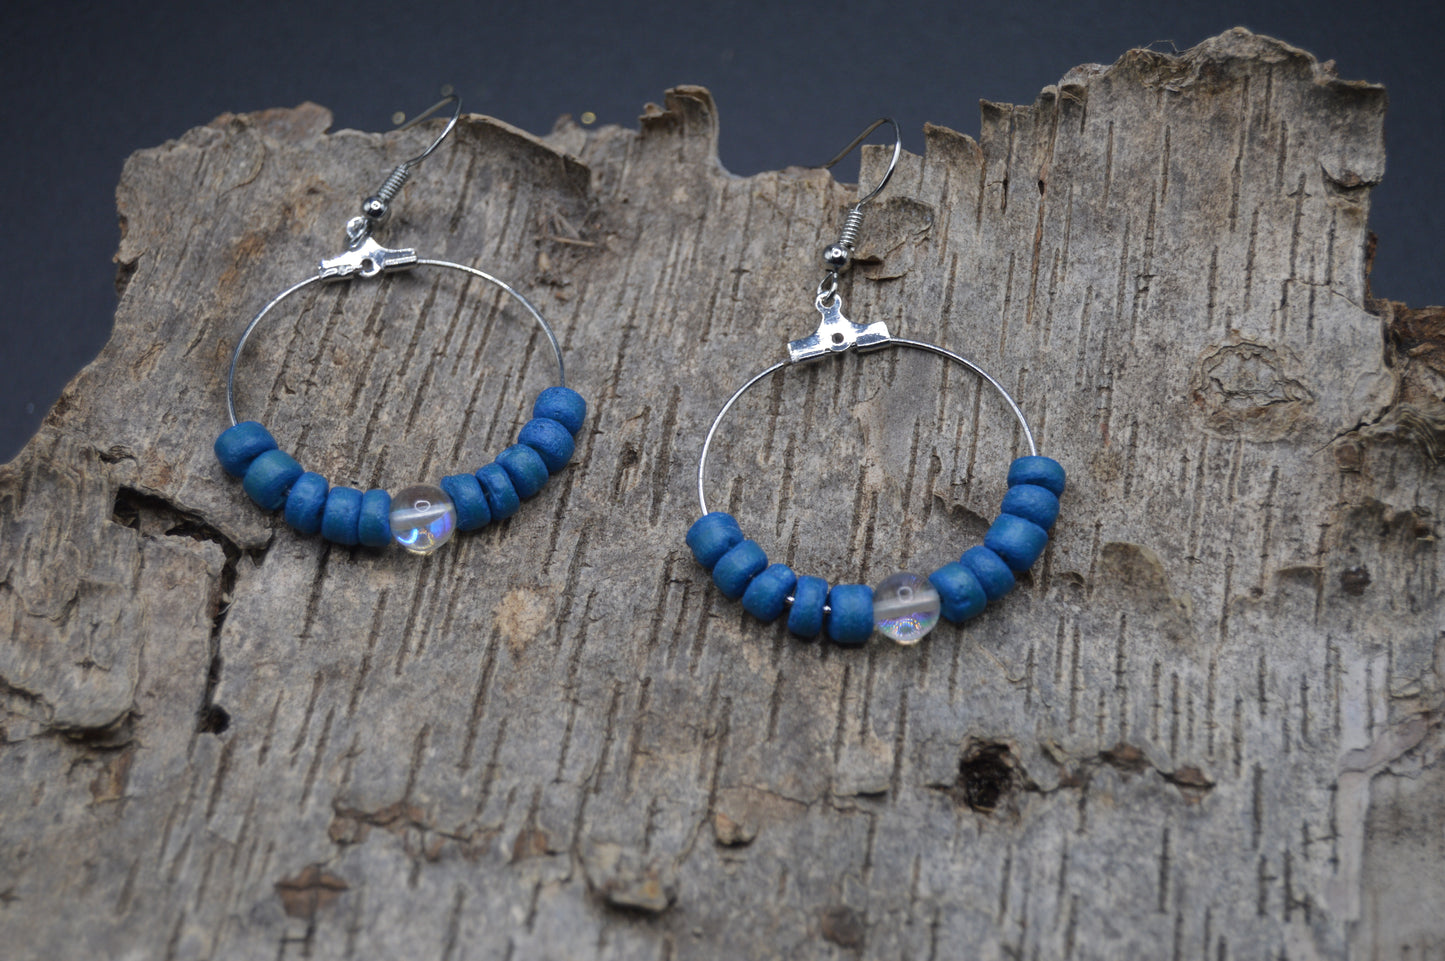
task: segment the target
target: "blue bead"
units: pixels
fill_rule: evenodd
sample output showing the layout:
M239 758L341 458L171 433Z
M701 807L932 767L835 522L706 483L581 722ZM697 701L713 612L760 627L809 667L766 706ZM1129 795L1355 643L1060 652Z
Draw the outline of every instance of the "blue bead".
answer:
M960 557L960 563L976 577L989 601L995 600L1012 590L1015 585L1013 572L999 555L987 547L982 545L971 548Z
M521 429L518 438L519 442L535 450L541 458L550 474L556 474L568 463L575 449L575 443L572 435L563 424L549 418L535 417Z
M456 511L457 523L457 530L464 531L476 529L487 525L492 519L491 510L476 476L472 474L461 474L444 477L438 485L452 500Z
M800 576L794 588L794 600L787 621L787 628L792 634L809 639L816 638L823 630L824 613L823 609L827 601L829 590L829 586L825 579L809 576Z
M1022 573L1032 566L1047 546L1048 534L1042 527L1022 518L1009 514L1003 514L998 517L985 535L985 546L1001 557L1013 572Z
M742 606L753 616L765 622L770 622L778 618L787 607L786 598L792 593L797 581L797 575L785 564L773 564L752 580L742 595Z
M1008 483L1010 487L1022 484L1034 484L1045 488L1057 496L1061 496L1065 488L1066 479L1064 470L1059 463L1050 458L1041 456L1025 456L1014 460L1010 466L1008 474Z
M974 574L959 562L953 562L942 567L929 576L929 580L939 593L941 605L941 615L953 624L961 623L978 615L986 607L988 600L983 588Z
M254 459L244 475L243 486L248 495L263 509L271 511L281 507L291 486L304 471L290 455L278 449L273 449L262 453Z
M214 444L214 451L223 468L232 476L243 477L254 460L261 454L269 450L277 449L278 445L272 436L259 422L245 421L232 426L220 434Z
M359 543L358 529L363 496L360 491L349 487L338 486L331 489L327 497L322 519L321 533L324 538L334 543L345 546L353 546Z
M726 553L743 540L743 535L735 518L725 512L710 512L694 523L686 534L686 542L700 565L711 571Z
M510 479L519 497L524 500L536 495L545 485L549 476L546 466L535 450L523 444L517 444L505 449L497 455L495 462L501 465Z
M313 472L303 472L293 484L285 500L284 518L287 524L302 534L313 535L321 531L322 517L330 484L323 476Z
M752 540L744 540L733 547L719 560L713 570L714 581L726 597L735 601L742 596L750 582L769 565L765 552Z
M1052 491L1038 485L1025 483L1010 487L1003 499L1001 512L1028 520L1047 531L1053 526L1059 512L1059 499Z
M542 391L535 402L533 411L534 417L551 419L562 424L570 433L575 438L585 420L587 404L580 394L565 387L553 386Z
M492 463L478 470L475 475L479 483L491 512L492 520L499 521L511 516L519 510L520 498L505 469L496 463Z
M830 612L827 616L827 632L830 639L839 645L854 646L863 644L874 630L873 589L866 585L840 585L833 586L829 593Z
M391 497L387 491L379 489L370 489L363 495L358 523L358 536L361 544L368 547L386 547L392 542L390 524Z

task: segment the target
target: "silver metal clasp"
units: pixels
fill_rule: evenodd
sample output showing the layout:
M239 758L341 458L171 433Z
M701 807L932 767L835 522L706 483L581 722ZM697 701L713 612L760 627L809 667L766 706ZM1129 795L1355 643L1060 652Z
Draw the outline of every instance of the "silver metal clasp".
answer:
M321 261L319 267L319 278L327 282L349 279L356 276L371 278L383 273L412 268L418 261L416 250L409 248L393 249L384 247L368 235L364 235L342 254Z
M819 295L814 302L823 318L814 334L788 343L789 363L795 364L818 359L833 353L841 353L853 348L864 351L883 347L891 338L885 322L879 321L867 324L856 324L844 316L841 296L834 293L829 297Z

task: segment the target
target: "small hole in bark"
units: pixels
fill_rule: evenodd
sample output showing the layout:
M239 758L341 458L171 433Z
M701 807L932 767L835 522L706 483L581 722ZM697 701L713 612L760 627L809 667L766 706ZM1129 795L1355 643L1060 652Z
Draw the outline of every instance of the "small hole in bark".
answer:
M984 814L992 813L999 805L1004 796L1016 788L1015 765L1007 745L995 743L974 744L965 754L960 763L958 785L964 803L974 810Z
M1340 575L1339 580L1341 590L1346 594L1353 596L1358 596L1362 594L1371 582L1371 578L1368 569L1362 565L1344 570Z
M866 938L866 924L863 916L852 908L842 905L826 908L820 916L820 932L825 939L845 948L858 948L863 946Z
M124 527L139 529L139 504L134 492L122 487L117 493L113 506L111 518L112 522Z
M230 715L225 709L217 705L209 705L200 712L197 728L198 732L202 733L219 734L224 732L228 729L230 722Z

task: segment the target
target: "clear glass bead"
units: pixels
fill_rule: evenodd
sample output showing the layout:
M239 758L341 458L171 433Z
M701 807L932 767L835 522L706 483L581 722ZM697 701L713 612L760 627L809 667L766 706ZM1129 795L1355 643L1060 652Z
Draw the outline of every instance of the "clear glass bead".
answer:
M927 579L911 573L901 572L891 576L879 584L874 590L874 605L875 627L879 632L903 645L914 645L930 632L939 620L941 605L938 592Z
M416 554L429 554L450 540L456 529L457 516L454 502L444 491L434 486L421 484L407 487L394 495L389 519L392 536L403 549Z

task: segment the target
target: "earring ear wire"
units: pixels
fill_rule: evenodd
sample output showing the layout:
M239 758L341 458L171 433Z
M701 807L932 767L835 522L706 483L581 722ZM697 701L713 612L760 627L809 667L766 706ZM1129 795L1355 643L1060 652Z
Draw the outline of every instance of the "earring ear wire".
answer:
M347 227L348 236L353 246L365 239L372 227L381 225L389 218L391 202L410 177L412 170L433 153L455 128L461 113L461 99L453 93L444 97L417 116L397 127L397 131L404 131L425 121L449 104L455 106L452 114L441 132L425 150L395 167L374 195L367 197L362 204L362 214L364 225L353 220Z
M893 119L884 117L875 121L867 127L834 157L822 165L822 169L830 169L845 158L883 124L890 124L894 133L893 151L887 169L877 185L857 199L846 217L838 239L822 250L821 259L828 272L818 289L818 295L829 300L836 293L838 276L851 267L857 239L864 216L863 208L887 186L893 175L901 155L901 131Z

